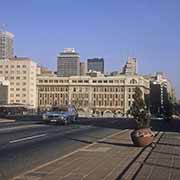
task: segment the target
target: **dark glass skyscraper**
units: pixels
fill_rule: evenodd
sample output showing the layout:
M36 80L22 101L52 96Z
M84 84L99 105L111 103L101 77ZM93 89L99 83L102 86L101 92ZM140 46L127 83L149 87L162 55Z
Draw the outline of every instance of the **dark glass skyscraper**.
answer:
M80 57L78 53L77 54L73 48L67 48L63 50L65 51L61 53L60 53L58 57L57 58L57 75L63 77L76 76L80 75Z
M92 59L88 59L87 61L88 71L97 71L103 73L104 73L104 59L102 58L94 58Z

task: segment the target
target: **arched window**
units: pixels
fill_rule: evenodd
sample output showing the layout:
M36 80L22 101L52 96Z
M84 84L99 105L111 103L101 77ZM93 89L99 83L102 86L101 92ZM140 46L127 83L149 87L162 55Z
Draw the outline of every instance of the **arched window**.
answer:
M130 79L130 84L137 84L137 80L133 79L131 81Z

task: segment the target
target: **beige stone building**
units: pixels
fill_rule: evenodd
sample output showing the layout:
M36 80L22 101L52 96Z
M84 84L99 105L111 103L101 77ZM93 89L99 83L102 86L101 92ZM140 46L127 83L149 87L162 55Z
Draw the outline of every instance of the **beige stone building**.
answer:
M36 89L36 76L37 66L35 62L28 58L23 58L15 57L17 58L10 59L0 60L0 77L4 77L5 79L9 81L10 85L9 94L10 100L9 98L9 103L18 103L28 105L32 107L32 108L36 108L37 103L37 99L36 94L37 96Z
M0 77L0 105L8 104L9 102L9 81L5 80L4 77Z
M119 76L100 77L80 76L64 77L60 77L38 76L37 79L38 107L42 110L49 109L52 105L63 104L68 104L70 103L75 104L80 114L89 115L94 114L98 116L111 116L114 114L121 116L125 114L129 109L133 101L133 97L132 96L134 92L135 87L139 86L144 94L149 94L149 81L141 76L136 75L132 76L119 75Z

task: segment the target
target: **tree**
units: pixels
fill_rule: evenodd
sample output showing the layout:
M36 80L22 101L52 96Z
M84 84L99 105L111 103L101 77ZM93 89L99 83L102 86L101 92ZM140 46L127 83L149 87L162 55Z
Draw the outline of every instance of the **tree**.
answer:
M134 92L133 98L134 100L132 105L130 109L130 113L134 118L134 119L136 122L137 126L136 128L138 129L145 128L149 127L150 123L150 115L149 115L147 106L144 99L143 100L142 94L143 96L141 89L137 87L135 89L135 94Z
M163 112L164 116L164 117L166 121L170 121L172 118L173 112L174 114L174 104L172 102L171 98L168 98L167 102L164 108L164 114Z

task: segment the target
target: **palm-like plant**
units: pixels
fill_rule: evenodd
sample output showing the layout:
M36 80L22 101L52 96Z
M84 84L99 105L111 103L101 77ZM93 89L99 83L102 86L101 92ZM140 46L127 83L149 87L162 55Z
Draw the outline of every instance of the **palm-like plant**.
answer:
M147 128L150 126L150 115L149 115L147 107L143 97L141 96L143 95L141 89L137 87L135 89L135 94L134 92L133 98L134 100L132 105L130 109L130 114L133 116L137 126L136 129Z

